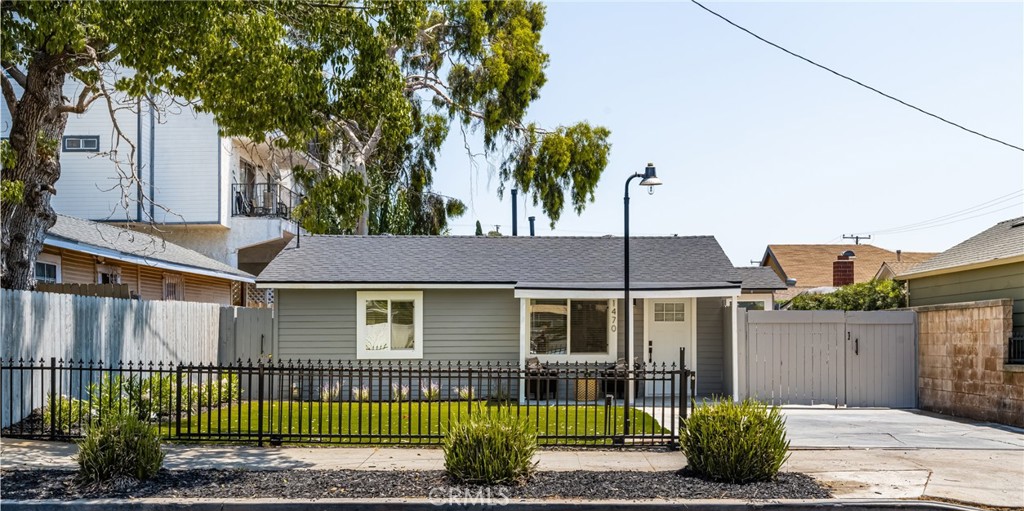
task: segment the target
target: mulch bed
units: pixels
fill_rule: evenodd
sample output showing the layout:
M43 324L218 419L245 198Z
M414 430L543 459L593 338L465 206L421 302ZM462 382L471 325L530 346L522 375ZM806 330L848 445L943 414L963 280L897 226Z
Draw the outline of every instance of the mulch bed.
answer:
M443 471L371 471L337 470L251 471L245 470L162 470L154 479L146 481L124 480L99 486L81 486L74 483L75 472L63 470L5 470L0 473L1 498L13 500L107 498L271 498L294 499L353 498L436 498L453 495L475 495L484 489L492 496L510 499L729 499L757 500L772 499L810 499L831 498L831 492L807 475L796 473L780 473L775 481L740 485L703 480L685 471L639 472L578 471L572 472L538 472L525 485L481 487L455 484Z

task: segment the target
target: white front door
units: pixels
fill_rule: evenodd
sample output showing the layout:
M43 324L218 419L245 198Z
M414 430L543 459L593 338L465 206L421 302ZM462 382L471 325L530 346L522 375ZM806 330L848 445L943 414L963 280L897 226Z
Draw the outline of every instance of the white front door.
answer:
M646 319L646 340L643 349L644 361L649 364L653 362L660 368L663 362L669 369L674 362L678 368L681 347L686 349L686 367L695 370L692 328L695 312L693 299L683 298L681 299L647 299L645 303ZM647 383L647 395L666 395L679 391L677 384L674 390L667 382L651 381Z

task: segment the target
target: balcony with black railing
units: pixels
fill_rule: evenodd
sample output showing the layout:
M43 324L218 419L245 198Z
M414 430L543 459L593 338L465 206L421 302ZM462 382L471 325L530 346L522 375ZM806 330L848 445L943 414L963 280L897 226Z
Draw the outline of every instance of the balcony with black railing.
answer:
M280 184L262 183L255 184L232 184L232 216L261 217L274 217L288 219L292 219L294 210L301 200L300 195Z

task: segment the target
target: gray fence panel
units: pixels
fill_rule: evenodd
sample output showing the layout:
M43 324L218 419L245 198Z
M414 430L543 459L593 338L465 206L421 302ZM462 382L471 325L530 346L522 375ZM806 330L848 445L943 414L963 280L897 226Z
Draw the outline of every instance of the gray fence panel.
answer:
M102 361L114 364L120 361L177 363L182 362L207 363L218 361L221 327L221 305L175 301L150 301L13 290L0 290L0 357L7 359L43 360L48 364L51 357L60 360ZM4 386L0 406L7 411L11 395L18 394L19 382L3 381L0 385ZM268 310L254 322L258 327L246 327L251 331L256 328L271 332L269 316L272 312ZM4 427L23 418L4 413L2 423ZM48 392L48 381L34 387L35 392ZM248 309L241 309L244 317L248 318ZM28 396L15 395L14 402Z
M778 404L822 404L910 408L916 406L916 344L915 313L911 311L879 311L861 312L825 311L750 311L738 317L741 324L737 328L741 365L741 389L747 396Z
M847 406L911 408L916 405L916 346L915 313L911 311L878 311L873 313L853 312L848 314L847 328L848 332L846 373L847 387L846 402Z

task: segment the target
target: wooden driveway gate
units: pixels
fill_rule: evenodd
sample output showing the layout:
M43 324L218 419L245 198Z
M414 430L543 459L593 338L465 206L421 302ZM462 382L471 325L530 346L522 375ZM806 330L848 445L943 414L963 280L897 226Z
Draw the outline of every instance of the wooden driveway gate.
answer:
M881 311L859 312L827 311L749 311L741 314L739 324L740 388L747 396L778 404L829 404L837 406L911 408L916 407L916 342L915 313L911 311Z

